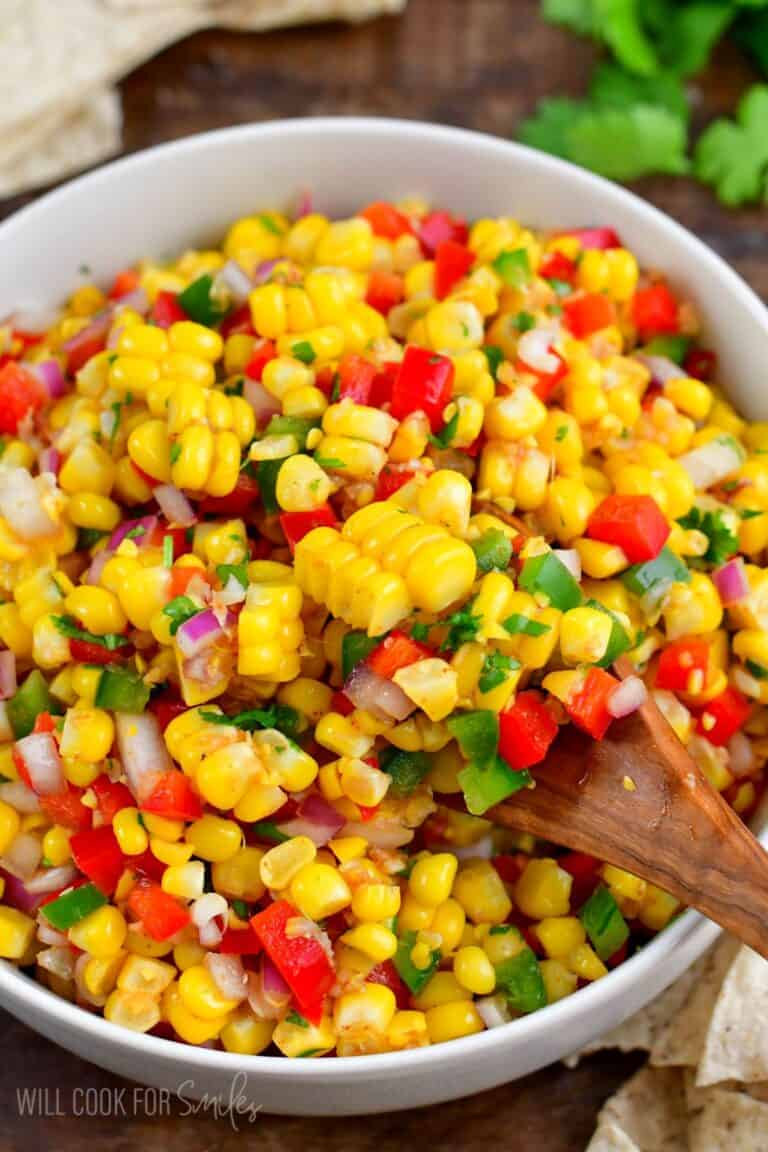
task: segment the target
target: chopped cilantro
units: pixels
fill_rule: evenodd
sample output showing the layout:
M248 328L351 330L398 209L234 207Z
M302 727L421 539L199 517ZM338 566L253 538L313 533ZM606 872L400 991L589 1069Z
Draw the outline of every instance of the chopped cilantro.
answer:
M282 230L270 214L266 213L260 213L257 218L263 228L274 235L278 236L282 236Z
M135 539L140 538L145 535L147 530L144 525L138 524L125 533L125 539Z
M169 455L170 462L173 466L180 459L182 452L182 447L180 442L176 442L171 445Z
M519 668L521 664L512 658L494 650L485 655L478 683L481 692L486 693L501 685L508 679L509 673Z
M444 449L448 447L452 441L457 431L459 419L458 407L451 418L437 434L429 434L429 442L439 449Z
M244 561L238 564L225 564L217 565L216 570L219 580L225 586L230 576L234 577L243 589L247 589L249 584L248 575L248 562Z
M286 1022L293 1024L298 1027L305 1029L309 1029L309 1023L306 1018L305 1018L295 1010L290 1010L285 1017Z
M312 364L316 359L316 353L310 342L305 340L292 343L291 350L292 356L307 365Z
M498 371L505 358L501 348L494 345L484 345L482 349L487 361L489 371L494 380L497 378Z
M415 641L423 643L427 641L430 633L430 626L424 622L417 621L411 626L410 635Z
M341 381L339 372L335 372L333 376L330 397L330 401L334 403L340 400L340 393Z
M474 601L469 601L464 607L454 613L447 619L448 633L440 648L441 651L449 650L455 652L465 643L475 640L482 623L482 616L473 614L472 609Z
M188 620L199 613L201 609L190 597L181 595L176 597L163 607L162 614L166 615L171 621L169 630L171 635L175 635L179 628Z
M763 510L757 509L744 509L740 511L740 516L742 520L750 520L765 514Z
M561 442L567 437L569 429L567 425L560 425L557 429L555 433L555 442Z
M513 614L501 623L506 631L512 635L520 634L534 637L538 637L545 634L551 630L551 626L531 619L521 614Z
M274 704L265 709L253 709L231 716L221 713L206 711L200 713L201 717L208 723L233 726L246 731L254 731L258 729L276 729L291 739L297 734L300 723L300 713L288 706Z
M512 322L513 326L518 332L522 334L533 329L536 324L535 317L530 313L526 311L521 311L517 313Z
M569 282L553 277L546 280L559 298L567 297L573 293L573 287Z
M746 660L745 665L747 670L753 678L760 681L768 680L768 669L761 665L751 660Z
M249 917L249 909L247 904L244 900L238 899L232 899L231 904L233 910L240 920L247 920Z
M703 510L694 506L684 517L677 519L680 526L686 529L700 531L709 539L709 546L701 561L717 567L738 552L738 539L724 519L722 511Z
M53 621L58 631L67 638L97 645L111 651L127 646L130 642L126 636L110 633L98 635L81 628L72 616L52 616Z

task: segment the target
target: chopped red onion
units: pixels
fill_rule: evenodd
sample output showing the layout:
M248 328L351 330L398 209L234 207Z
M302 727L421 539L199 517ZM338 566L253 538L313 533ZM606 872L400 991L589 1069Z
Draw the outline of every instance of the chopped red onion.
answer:
M374 672L365 662L360 662L352 670L344 684L343 691L356 707L370 712L379 719L403 721L414 711L416 706L398 685Z
M61 890L73 883L78 875L76 868L68 864L41 870L27 882L27 888L30 893L37 895Z
M3 903L27 914L34 914L44 898L43 894L30 893L24 881L3 866L0 860L0 876L5 882L3 898Z
M157 719L153 713L149 712L135 714L116 711L115 718L117 741L120 758L127 777L129 786L134 796L141 801L151 790L157 775L174 769L163 739Z
M283 1007L291 997L290 989L275 965L268 957L263 956L261 968L262 986L266 1001L274 1007Z
M670 359L659 355L649 355L640 353L633 357L651 372L651 383L656 386L662 386L671 379L678 379L686 375L680 366Z
M204 649L215 643L222 633L223 629L212 609L206 609L189 618L178 629L176 633L176 642L183 655L188 659L195 657Z
M344 826L345 820L330 803L317 793L310 793L300 804L295 818L278 826L281 832L290 837L301 835L308 837L318 847L326 845Z
M19 833L6 849L4 854L0 859L0 867L11 873L23 881L28 885L28 881L35 875L42 858L42 848L40 839L29 833Z
M51 399L60 398L66 391L67 387L61 366L54 358L38 362L23 362L21 366L35 377L43 386Z
M512 1018L504 996L499 994L479 998L474 1002L479 1015L488 1029L492 1029L510 1022Z
M6 650L0 651L0 701L4 701L9 699L15 694L17 687L16 657L13 652Z
M647 701L648 693L644 683L638 676L629 676L618 685L611 693L607 701L607 710L615 718L624 717L638 710Z
M550 328L534 328L524 333L518 341L517 350L518 355L525 365L537 372L552 374L558 370L561 362L551 345L556 335Z
M111 535L107 544L107 552L114 552L126 537L131 534L129 538L140 548L151 538L159 522L157 516L147 516L140 519L127 520L121 523Z
M260 381L253 380L244 376L243 397L254 410L257 424L260 429L264 427L274 415L280 414L282 410L281 402L269 392Z
M149 299L146 292L143 288L139 288L122 296L113 304L112 309L114 315L117 316L126 309L129 309L140 314L144 315L149 311L150 305Z
M270 278L275 267L280 261L278 258L264 261L257 265L252 274L253 285L260 285L267 282Z
M245 1000L247 996L247 975L239 956L209 953L204 957L204 965L208 970L219 991L225 998L238 1002Z
M108 548L102 548L94 557L88 569L83 578L83 582L90 585L97 585L101 582L101 577L104 567L111 557L111 554Z
M43 506L40 489L26 468L12 467L0 470L0 515L5 517L13 531L23 540L30 540L52 534L57 527Z
M191 527L196 521L196 514L191 504L185 495L175 486L168 484L163 484L154 488L153 494L161 511L169 523L184 527Z
M224 299L238 305L245 302L253 288L253 283L241 266L236 260L231 259L227 261L214 278L211 291L212 296L217 299Z
M78 351L81 347L90 345L92 341L99 340L106 341L112 320L111 310L104 310L93 317L85 327L73 337L61 344L62 350L68 353Z
M725 607L742 601L750 594L750 588L742 557L735 557L714 572L712 578L722 602Z
M0 783L0 800L11 805L20 813L28 814L40 811L39 799L35 792L20 780L14 780Z
M738 779L753 775L755 768L755 755L751 740L743 732L739 731L734 734L728 745L729 760L728 767L733 776Z
M39 455L38 460L39 469L41 473L50 473L55 476L58 476L62 460L61 454L55 447L47 447L42 449Z
M296 220L301 219L313 213L313 200L311 191L305 188L300 195L296 212Z
M553 553L568 570L575 580L579 582L582 576L582 567L580 555L575 549L553 549Z
M55 795L64 793L67 787L57 743L50 732L32 733L16 742L16 751L23 759L33 790L39 795Z

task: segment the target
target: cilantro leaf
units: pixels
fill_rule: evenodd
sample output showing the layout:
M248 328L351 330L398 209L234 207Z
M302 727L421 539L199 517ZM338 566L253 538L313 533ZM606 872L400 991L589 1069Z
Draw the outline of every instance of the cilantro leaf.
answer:
M458 407L453 415L438 433L434 434L429 434L428 438L430 443L439 449L444 449L448 447L454 438L458 428L459 416Z
M98 635L81 628L73 617L67 616L51 616L58 631L69 639L73 639L92 644L105 648L109 651L114 651L129 644L128 637L118 634L109 633Z
M768 199L768 133L765 128L768 121L768 85L754 85L739 102L735 120L719 119L709 126L698 141L695 154L695 170L701 180L714 186L719 197L724 203L731 206Z
M439 650L457 651L465 643L473 641L476 637L482 622L482 616L473 614L472 609L474 601L470 601L447 619L448 633Z
M291 739L297 734L301 715L292 707L274 704L264 709L251 709L232 716L221 713L206 711L200 711L201 718L209 723L236 727L246 731L253 731L264 728L275 728Z
M609 46L618 60L630 71L641 76L651 76L657 72L659 65L658 56L643 24L642 17L642 7L644 0L593 0L593 17L596 35Z
M486 693L499 686L507 680L510 672L520 668L520 662L500 652L494 650L486 654L478 681L478 685L482 693Z
M230 576L233 576L243 589L247 589L249 584L248 573L248 562L244 561L238 564L223 564L217 565L216 570L218 577L224 587Z
M488 371L495 380L500 366L505 359L503 351L500 347L493 345L484 345L481 350L485 355L488 367Z
M562 25L579 34L587 36L592 35L594 31L593 5L592 0L543 0L542 7L542 14L545 20Z
M188 596L177 596L162 608L162 614L166 615L171 621L169 630L171 635L175 635L178 630L187 620L196 615L203 610Z
M610 178L621 180L632 180L650 172L684 174L690 166L686 156L687 135L685 123L664 108L640 104L628 109L608 108L588 111L573 124L568 135L570 158L576 163Z
M568 159L571 154L569 139L572 128L585 113L588 107L586 103L562 97L540 100L534 116L524 121L519 127L518 135L521 142L531 147Z
M411 627L410 632L411 638L416 641L423 643L427 641L430 633L430 625L420 621L416 621Z
M737 20L732 31L733 37L742 49L749 54L763 73L768 77L768 10L745 13Z
M639 104L652 105L665 108L674 115L687 122L689 115L689 107L685 91L680 77L664 70L651 78L641 77L627 71L613 61L605 61L598 66L592 76L589 92L591 101L598 107L627 109Z
M717 567L738 552L738 539L724 519L722 511L703 510L694 506L684 517L678 519L678 523L685 529L699 531L708 537L709 543L707 551L701 559L706 563Z
M682 76L694 75L705 68L714 47L736 15L736 4L721 0L698 0L683 4L669 0L660 7L658 29L658 47L659 55L669 69Z

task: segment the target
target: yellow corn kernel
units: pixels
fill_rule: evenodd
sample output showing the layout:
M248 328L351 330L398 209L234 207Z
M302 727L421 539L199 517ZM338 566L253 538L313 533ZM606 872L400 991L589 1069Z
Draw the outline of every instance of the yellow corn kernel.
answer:
M548 957L561 959L566 957L577 948L586 942L586 932L581 922L577 917L568 916L545 917L535 926L534 930Z
M439 853L420 857L413 866L408 881L409 890L416 901L434 908L443 904L450 897L458 866L458 859L450 853Z
M51 866L57 867L67 862L71 857L69 842L71 834L70 830L54 823L45 833L42 844L43 856L50 862ZM0 809L0 855L4 852L8 844L3 842L3 813L2 808L8 805L3 805Z
M336 1042L336 1037L333 1022L325 1015L317 1025L307 1023L303 1021L299 1024L291 1022L286 1015L275 1027L272 1037L273 1044L287 1057L300 1057L305 1055L320 1056L332 1050Z
M714 398L711 389L705 384L695 379L687 377L669 379L664 385L664 394L676 407L681 412L697 421L705 421L712 406Z
M34 662L39 668L48 669L56 668L67 662L69 647L67 639L60 632L51 615L42 615L34 622L32 633L33 638L32 653Z
M400 909L401 896L399 887L393 884L377 883L368 883L357 887L351 895L352 912L358 920L366 922L386 921L391 917L397 915Z
M189 320L174 322L168 330L167 334L171 352L193 357L214 363L221 358L223 351L223 342L221 336L212 329Z
M118 505L109 498L94 493L80 492L70 496L67 507L68 514L72 524L78 527L98 530L104 532L110 532L115 528L121 517L121 511Z
M179 820L174 820L151 813L144 813L142 818L147 831L151 836L171 843L180 839L184 830L184 823Z
M166 421L157 419L146 421L133 429L129 436L127 445L128 455L136 466L160 483L169 483L171 479L170 446Z
M201 1020L208 1021L217 1020L231 1012L237 1007L239 1001L224 997L206 967L202 965L193 965L182 972L178 982L178 992L181 1002L189 1013Z
M125 955L122 951L114 956L107 959L99 959L95 957L90 957L83 966L82 979L87 990L94 997L105 998L112 992L115 987L117 977L126 961Z
M582 564L583 571L590 577L594 579L607 579L626 569L630 564L622 549L616 546L585 538L575 540L574 546L578 553Z
M370 267L373 259L374 239L371 227L368 221L362 218L354 218L330 223L323 231L319 238L314 256L315 264L322 266L347 268L357 272L366 272Z
M549 485L545 502L540 514L546 531L563 543L569 543L586 532L588 520L595 506L595 498L590 489L580 481L566 477L555 477Z
M0 801L0 855L4 854L6 850L19 832L21 822L18 814L14 808L4 801Z
M68 709L61 736L60 749L63 756L80 758L91 764L99 763L106 758L114 740L114 724L108 712L96 708L79 707Z
M92 912L69 929L69 938L74 945L98 959L108 959L120 952L126 939L127 925L122 913L115 906L105 905Z
M406 890L398 918L398 926L401 932L430 930L435 914L435 910L433 906L421 904Z
M515 887L515 901L525 915L537 920L554 916L567 916L569 909L570 894L572 885L572 877L557 865L556 861L550 858L534 858L528 862Z
M11 960L22 960L28 952L34 939L36 930L36 923L34 919L15 909L0 905L0 957Z
M614 623L613 618L608 613L585 606L572 609L564 613L560 622L560 646L562 657L566 663L573 665L598 663L606 654Z
M178 487L198 491L204 489L213 463L214 453L214 437L210 428L200 425L186 427L176 441L177 457L171 467L171 480Z
M372 1034L377 1035L385 1034L395 1014L396 1004L395 996L391 989L381 984L365 983L360 989L343 993L334 1003L334 1024L340 1040L347 1034L360 1034L368 1040Z
M429 719L436 722L445 719L455 708L459 697L457 675L455 669L441 658L434 657L419 661L396 672L393 678L394 682L403 690L410 700L425 712Z
M607 969L589 944L584 944L579 946L570 953L565 962L568 968L579 977L585 980L592 981L607 975Z
M516 441L537 433L547 421L547 411L544 405L528 386L519 385L514 391L492 401L485 410L484 428L488 438L506 441Z
M322 746L342 756L356 758L361 758L367 755L373 746L374 740L363 733L347 718L338 713L329 712L319 722L315 731L315 739Z
M352 898L352 894L344 878L338 870L330 865L315 861L305 865L294 875L289 888L292 901L304 915L310 919L318 921L336 913L349 905Z
M160 1022L160 1010L157 998L145 992L139 991L127 991L116 989L109 996L104 1007L104 1016L108 1021L137 1032L148 1032Z
M576 991L578 984L578 978L575 973L570 972L560 960L547 959L540 962L540 969L545 988L548 1003L554 1003Z
M496 982L496 972L484 950L476 945L469 945L459 949L454 958L453 971L459 984L468 991L477 995L488 995L494 990Z
M166 865L177 866L186 863L192 855L192 846L187 844L173 843L152 835L149 839L149 848L155 858Z
M431 933L441 938L440 950L444 956L449 955L459 946L464 932L466 918L463 908L454 898L448 898L435 909L430 923L426 926Z
M213 751L202 760L195 776L196 784L203 799L214 807L223 810L233 809L242 799L260 771L261 763L253 747L246 742L231 744Z
M277 890L288 887L295 875L306 865L312 863L318 853L314 842L305 836L294 836L266 852L260 862L260 877L265 887Z
M165 991L162 998L162 1010L164 1018L170 1023L174 1030L187 1044L203 1044L216 1038L230 1020L230 1014L226 1013L210 1018L203 1018L192 1013L182 998L178 983L173 983ZM199 990L194 980L190 989L193 994ZM224 998L214 993L214 1001L224 1002ZM195 1002L205 1002L204 994L197 998ZM206 968L201 970L207 974Z
M160 369L156 361L137 357L118 356L109 367L108 374L108 382L110 388L122 393L128 392L142 394L146 393L149 388L157 382L160 377Z
M31 629L22 618L19 608L15 603L8 603L0 604L0 638L5 646L13 652L17 657L26 658L31 657L33 640Z
M338 763L339 779L342 794L356 804L366 807L374 807L382 801L391 783L391 777L386 773L358 758L342 757Z
M476 924L488 923L499 924L505 920L513 907L498 873L488 861L480 860L472 860L460 869L454 882L453 897L461 906L470 920Z
M356 949L372 959L376 963L389 959L395 955L398 945L397 938L391 930L383 925L371 922L360 924L342 936L341 941L350 947Z
M237 819L246 822L252 822L266 819L284 805L287 798L286 794L279 786L269 785L258 785L251 788L234 809L234 813Z
M387 1039L390 1046L395 1050L400 1050L426 1046L429 1042L427 1031L425 1014L419 1011L407 1010L400 1010L395 1013L387 1031Z
M135 324L123 328L118 339L115 351L119 356L138 357L143 359L156 360L162 359L168 353L168 337L165 331L155 326L147 324Z
M91 439L84 439L75 444L71 452L63 464L59 474L59 485L62 490L70 494L84 490L108 497L114 483L115 469L111 456L101 446Z
M717 590L712 581L704 572L693 572L689 584L677 583L673 584L664 601L663 612L666 633L668 640L674 640L686 635L702 634L713 632L718 629L722 621L723 609Z
M154 997L159 997L175 978L176 973L173 965L155 959L133 955L127 957L121 967L116 979L117 987L124 991L140 991Z
M681 905L677 899L648 882L645 895L638 913L638 917L643 924L654 932L661 931L678 911Z
M136 808L126 807L117 812L113 819L113 830L123 853L130 856L141 855L148 850L149 840L146 831L142 824L140 814Z
M204 894L205 872L203 862L196 860L176 865L169 865L164 871L161 882L162 889L170 895L192 900L196 899Z
M360 439L384 448L388 447L397 428L397 422L388 413L356 403L349 399L345 399L328 407L323 415L322 428L327 437Z
M473 1002L465 999L427 1009L425 1014L427 1031L431 1043L435 1044L475 1034L484 1030L485 1026Z
M271 1044L276 1022L257 1018L248 1008L241 1008L234 1013L229 1021L222 1029L219 1037L225 1051L243 1055L255 1055L265 1050Z
M297 454L285 460L278 473L276 485L276 497L281 508L286 511L310 511L326 503L332 489L332 484L327 474L309 455Z
M226 861L240 849L242 842L242 831L238 824L233 821L207 814L194 822L187 828L186 835L188 842L192 844L196 855L213 863Z
M643 902L647 889L647 882L625 870L606 864L602 868L603 878L611 889L615 896L631 901Z

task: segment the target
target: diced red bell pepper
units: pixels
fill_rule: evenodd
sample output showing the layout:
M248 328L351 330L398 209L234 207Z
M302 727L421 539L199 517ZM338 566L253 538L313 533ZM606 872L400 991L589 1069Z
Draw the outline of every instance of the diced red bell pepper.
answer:
M710 743L718 747L726 745L730 740L745 724L751 712L751 705L748 699L730 685L718 696L708 702L698 714L697 723L697 732L708 739Z
M412 479L417 473L411 469L396 470L386 465L378 477L374 500L379 501L386 500Z
M25 351L29 348L41 343L45 336L44 332L31 331L18 328L12 329L12 341L14 344L18 342L22 345L22 350Z
M392 679L397 671L434 655L434 651L427 645L416 641L402 631L393 630L379 645L370 652L365 663L374 673L386 679Z
M441 243L451 240L461 244L466 244L468 237L468 228L464 220L454 217L446 211L433 211L424 218L418 229L418 237L425 254L429 257L433 257Z
M160 291L157 295L151 313L152 319L156 326L166 329L176 322L187 320L188 317L179 303L177 294L169 291Z
M638 494L612 494L604 499L591 515L587 527L588 538L622 548L631 564L644 562L657 558L670 534L669 524L652 496Z
M170 526L165 520L159 520L144 541L148 546L163 549L165 537L171 536L172 542L172 552L174 560L191 551L187 536L187 531L184 527L176 526Z
M199 512L203 515L213 515L221 517L239 517L250 510L258 498L259 494L258 482L244 469L239 474L235 487L228 495L220 497L206 496L198 505Z
M40 796L39 800L40 808L50 821L76 831L80 831L90 828L92 823L92 810L82 803L83 789L68 785L66 792L60 794Z
M109 298L115 300L128 295L138 290L140 283L140 274L136 269L130 268L122 271L117 274L114 279L108 294Z
M393 362L385 362L373 381L369 402L369 406L380 408L386 403L391 402L395 382L400 370L400 364Z
M597 740L601 740L614 718L608 710L607 704L611 695L619 685L619 681L604 669L592 667L587 672L581 684L571 694L565 704L566 711L571 719L577 726Z
M679 331L678 303L668 287L663 282L647 288L638 290L633 298L632 313L634 323L643 339L662 334L673 334Z
M657 667L655 682L657 688L674 692L688 692L701 689L706 682L711 650L708 642L698 638L689 638L671 642L662 650ZM691 688L691 677L700 682L698 688Z
M73 860L80 871L100 889L105 895L110 896L114 891L127 863L112 828L107 825L76 833L70 838L69 845Z
M262 945L250 923L246 929L229 929L225 931L219 946L219 950L222 954L239 955L256 955L262 951Z
M563 252L555 250L545 255L538 270L539 276L545 279L561 281L567 283L574 284L577 270L577 264L566 256Z
M133 650L132 646L127 645L118 649L111 650L101 645L75 638L69 638L69 648L72 660L76 663L93 664L101 664L105 665L115 663L131 654Z
M33 728L33 733L50 733L56 730L56 722L53 716L48 711L43 711L36 717Z
M512 885L516 883L524 870L529 858L525 853L515 853L513 854L502 854L492 857L491 862L494 868L504 883Z
M166 867L154 854L151 849L147 849L143 854L130 857L129 865L132 872L141 880L149 880L160 884Z
M410 1005L410 994L408 988L401 979L391 960L386 960L376 964L370 969L365 978L366 983L380 984L390 989L394 993L397 1009L407 1009Z
M433 432L437 432L443 425L443 410L451 399L454 375L454 365L449 358L419 347L408 345L392 390L391 413L396 419L401 420L413 411L422 411L427 415Z
M358 404L368 406L372 387L378 371L377 367L360 355L352 353L343 356L338 365L338 393L339 399L349 399Z
M558 734L558 726L540 694L534 691L518 693L513 704L499 714L499 753L511 769L518 771L529 768L541 762Z
M189 779L182 771L170 770L159 774L149 794L140 804L140 810L173 820L197 820L202 814L202 805L200 799L193 789Z
M220 327L220 333L223 339L227 339L231 335L236 334L256 335L253 327L250 307L247 302L227 314L221 322Z
M568 231L559 235L566 236L571 236L579 240L583 250L605 250L623 247L618 235L612 228L600 227Z
M366 297L366 303L377 311L386 316L392 308L401 303L405 295L405 286L404 279L400 274L375 269L370 272Z
M516 364L519 370L534 376L536 381L533 386L533 390L537 397L546 403L551 397L561 382L569 372L568 366L564 358L551 346L548 351L557 360L557 366L552 372L544 372L530 365L518 354L516 358Z
M444 299L458 282L465 277L475 262L476 256L468 247L453 240L446 240L439 245L435 254L435 268L434 273L435 295L438 300Z
M0 370L0 433L16 435L20 423L29 412L37 412L46 401L46 390L33 374L14 361L9 361Z
M338 690L333 693L331 704L332 711L336 712L344 716L350 715L355 709L354 705L347 695L342 690Z
M103 774L96 779L91 786L97 801L98 810L105 824L111 824L117 812L125 808L134 806L135 801L127 786L119 782L111 781L107 775Z
M372 203L362 210L358 215L368 221L375 235L387 239L394 240L413 231L410 222L407 217L388 202L379 201Z
M714 377L717 365L717 357L715 352L707 349L694 347L689 350L684 361L684 370L688 376L701 381L709 382Z
M591 895L599 880L598 870L601 862L587 853L571 852L557 858L558 866L569 873L573 878L573 884L571 892L571 905L576 908L580 907Z
M586 293L563 301L563 311L566 325L579 340L613 324L616 316L615 308L610 298L602 293Z
M278 518L292 555L294 553L296 544L315 528L321 526L335 527L338 523L337 519L333 510L328 504L324 504L314 510L305 512L282 512Z
M96 332L91 335L79 335L73 341L73 346L68 350L65 371L67 376L71 378L93 357L104 351L106 347L106 335Z
M174 566L170 572L170 579L168 589L169 598L172 599L186 594L190 583L197 577L199 579L204 578L203 574L203 570L195 566Z
M186 711L187 707L175 691L167 689L150 700L148 708L157 718L161 731L165 730L172 720Z
M271 340L261 339L255 345L243 373L248 379L261 382L264 369L269 362L276 358L277 354L276 346Z
M250 922L265 951L288 985L301 1011L311 1023L318 1024L322 1017L324 999L335 983L335 973L332 965L319 941L313 937L287 935L287 925L291 920L300 919L300 914L287 900L278 900L252 918Z
M369 806L361 805L357 805L358 808L361 822L368 822L374 818L379 809L380 805Z
M175 898L168 894L156 883L139 881L130 892L128 899L128 907L135 918L141 921L144 933L154 939L160 941L167 940L186 927L190 920L190 913Z

